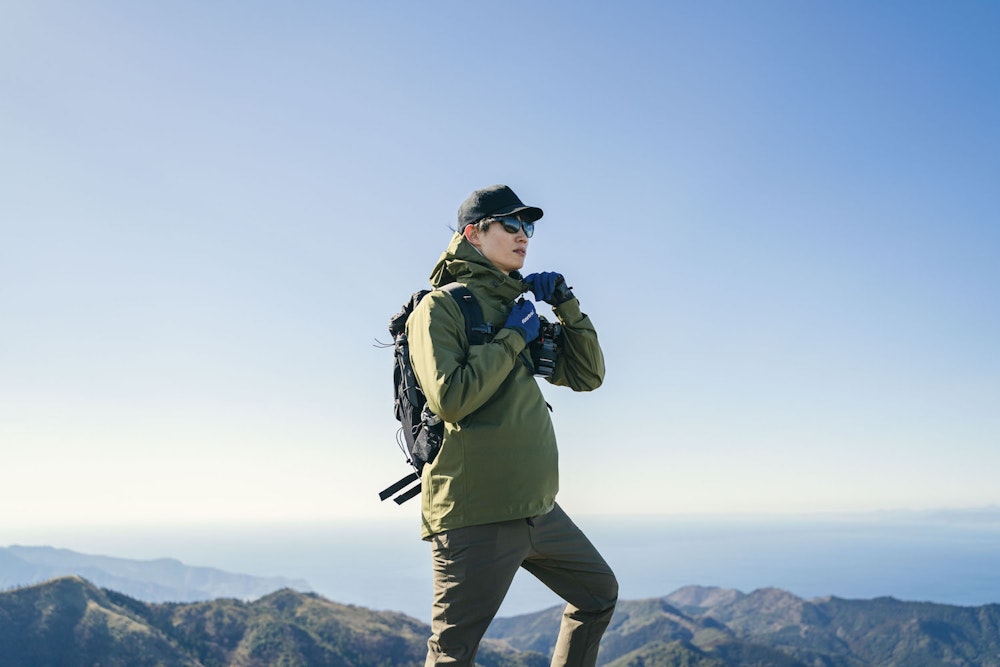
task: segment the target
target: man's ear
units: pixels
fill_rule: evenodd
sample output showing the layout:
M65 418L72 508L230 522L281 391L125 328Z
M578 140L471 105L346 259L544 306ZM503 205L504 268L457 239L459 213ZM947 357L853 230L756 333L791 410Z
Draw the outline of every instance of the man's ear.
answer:
M480 234L478 227L476 225L470 224L465 227L463 234L467 241L478 249L481 243L479 236Z

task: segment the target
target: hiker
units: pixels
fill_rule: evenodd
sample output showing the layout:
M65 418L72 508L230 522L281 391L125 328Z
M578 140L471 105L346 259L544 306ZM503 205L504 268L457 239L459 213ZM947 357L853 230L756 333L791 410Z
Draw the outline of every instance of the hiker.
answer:
M544 211L524 204L508 186L497 185L473 192L459 208L457 231L431 273L430 282L436 289L456 281L466 286L481 307L484 319L496 333L487 344L469 346L463 312L448 292L433 290L413 309L406 326L413 369L431 411L445 421L444 439L435 459L422 467L422 537L432 543L434 599L426 665L473 665L482 636L497 612L519 567L523 567L567 602L551 665L595 666L599 642L612 617L619 589L615 575L594 546L556 503L559 481L556 439L547 404L538 385L529 348L539 337L541 321L526 293L551 305L561 328L561 345L547 381L579 391L593 391L604 381L604 360L594 327L563 277L555 271L520 275L535 226Z

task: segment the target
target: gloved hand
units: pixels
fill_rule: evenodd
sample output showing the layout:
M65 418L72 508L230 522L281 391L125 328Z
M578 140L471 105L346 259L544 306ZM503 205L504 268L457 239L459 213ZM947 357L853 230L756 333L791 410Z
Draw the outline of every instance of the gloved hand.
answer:
M557 305L569 300L574 296L562 275L556 272L529 273L524 279L537 300L547 302L552 305Z
M526 343L533 341L539 334L540 322L533 303L522 298L515 303L505 323L504 328L511 328L517 330L524 338Z

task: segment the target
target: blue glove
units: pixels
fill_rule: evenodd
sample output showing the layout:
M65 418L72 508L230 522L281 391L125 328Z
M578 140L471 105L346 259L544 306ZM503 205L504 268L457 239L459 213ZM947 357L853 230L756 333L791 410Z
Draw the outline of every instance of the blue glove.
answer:
M531 273L523 279L538 301L543 301L553 305L557 305L569 300L574 296L570 288L561 274L554 272Z
M539 334L540 322L533 303L522 298L515 303L505 323L504 328L511 328L517 330L525 340L526 344L532 342Z

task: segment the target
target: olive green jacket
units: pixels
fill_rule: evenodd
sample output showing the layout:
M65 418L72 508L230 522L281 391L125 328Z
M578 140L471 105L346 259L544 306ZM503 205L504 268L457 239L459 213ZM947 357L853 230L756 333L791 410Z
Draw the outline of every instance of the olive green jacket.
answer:
M535 516L552 510L558 489L558 452L549 409L530 367L530 354L520 333L503 327L513 302L528 288L517 271L506 275L480 254L461 234L456 234L432 271L430 282L436 288L456 281L467 286L482 308L485 320L499 331L488 344L469 346L463 316L453 297L439 290L432 291L419 303L407 321L410 356L417 379L425 393L429 408L446 422L442 447L434 461L422 469L422 537L461 527ZM563 326L563 345L549 382L579 391L595 390L604 380L604 358L593 326L574 298L552 309Z

